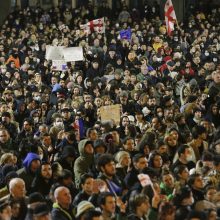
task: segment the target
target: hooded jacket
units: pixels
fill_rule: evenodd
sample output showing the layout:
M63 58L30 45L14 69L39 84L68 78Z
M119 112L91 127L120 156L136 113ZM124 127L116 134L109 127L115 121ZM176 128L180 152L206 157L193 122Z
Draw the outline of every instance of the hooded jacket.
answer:
M87 139L83 139L85 140L81 140L78 145L78 148L80 156L76 159L74 166L75 182L77 188L79 187L80 183L80 179L83 174L88 173L90 167L93 163L94 159L94 155L93 154L89 154L85 152L85 148L86 144L92 144L92 142Z
M39 155L29 152L31 153L28 153L24 161L23 162L23 168L19 169L17 172L18 176L24 180L27 192L28 193L30 193L31 187L32 182L35 176L35 173L31 172L31 169L30 171L32 161L37 160L41 161Z

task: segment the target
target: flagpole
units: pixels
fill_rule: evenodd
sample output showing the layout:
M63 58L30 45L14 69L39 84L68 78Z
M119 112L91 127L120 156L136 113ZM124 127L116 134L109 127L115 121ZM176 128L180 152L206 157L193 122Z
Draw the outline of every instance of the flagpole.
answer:
M176 24L178 29L180 30L179 22L178 21L176 16Z
M105 29L106 29L105 24L105 16L104 19L104 25L103 23L104 29L104 43L107 47L107 41Z

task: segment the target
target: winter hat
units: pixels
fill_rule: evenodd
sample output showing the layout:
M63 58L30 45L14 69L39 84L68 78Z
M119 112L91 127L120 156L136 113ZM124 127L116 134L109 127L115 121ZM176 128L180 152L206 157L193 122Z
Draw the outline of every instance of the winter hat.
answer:
M98 139L94 141L94 148L96 148L102 146L106 148L104 141L102 139Z
M29 196L28 200L28 204L32 204L36 202L43 202L44 200L44 198L41 193L37 192L33 192L35 193L31 193Z
M46 215L50 212L48 207L46 203L41 203L39 204L35 207L33 211L33 215L36 217L38 217Z
M86 201L81 201L78 205L77 209L76 218L77 218L81 215L86 211L90 209L95 209L94 205L90 202Z
M125 151L120 151L115 155L115 159L120 165L124 157L129 156L129 153Z

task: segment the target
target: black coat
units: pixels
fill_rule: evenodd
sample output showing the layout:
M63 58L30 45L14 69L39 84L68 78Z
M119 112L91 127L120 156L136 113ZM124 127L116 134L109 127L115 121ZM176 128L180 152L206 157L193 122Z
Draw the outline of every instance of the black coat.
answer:
M137 169L133 168L132 169L126 176L124 182L125 180L125 184L128 189L129 189L133 186L138 182L139 182L138 177L137 177L139 173L139 171Z
M49 196L50 189L53 183L52 179L48 181L47 183L41 175L37 176L36 176L33 181L32 184L31 188L31 192L40 192L45 198L48 194Z

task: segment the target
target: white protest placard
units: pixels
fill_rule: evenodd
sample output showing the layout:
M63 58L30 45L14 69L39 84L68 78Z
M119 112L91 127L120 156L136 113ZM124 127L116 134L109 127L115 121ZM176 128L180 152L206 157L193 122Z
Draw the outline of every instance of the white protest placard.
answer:
M121 113L121 108L120 104L116 104L116 105L103 106L100 108L101 120L101 121L105 121L112 120L117 124L115 125L119 125L120 121Z
M82 61L83 59L83 51L82 47L71 47L67 48L64 48L63 51L64 58L66 62L77 61Z
M148 185L154 186L153 185L153 184L150 178L147 174L140 174L139 173L138 178L143 188L144 187Z
M52 63L52 70L55 71L65 71L67 69L67 65L65 61L61 60L53 60Z
M47 45L46 48L46 59L49 60L64 60L63 48L65 47L61 46L51 46Z

